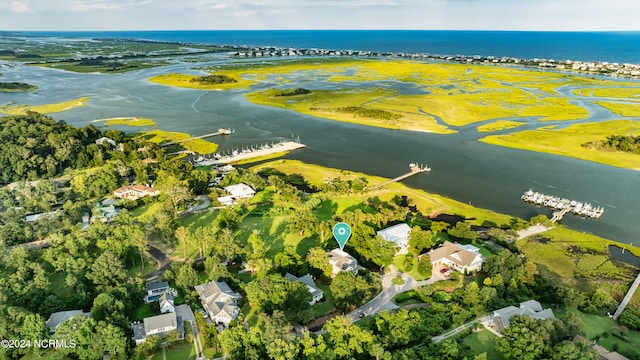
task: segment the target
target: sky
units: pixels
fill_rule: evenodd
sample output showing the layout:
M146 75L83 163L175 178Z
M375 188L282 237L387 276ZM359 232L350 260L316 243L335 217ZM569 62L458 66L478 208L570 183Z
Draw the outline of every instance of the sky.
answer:
M276 29L395 29L490 30L558 30L577 31L640 30L640 1L636 0L0 0L0 30L199 30Z

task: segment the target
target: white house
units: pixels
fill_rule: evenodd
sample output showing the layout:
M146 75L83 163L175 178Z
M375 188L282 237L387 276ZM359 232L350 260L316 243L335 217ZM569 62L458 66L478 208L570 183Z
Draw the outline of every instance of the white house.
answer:
M312 300L308 303L313 306L316 302L320 301L323 297L323 291L316 286L316 285L309 273L299 278L287 272L284 277L293 282L299 281L306 285L310 294L312 295Z
M148 337L152 335L158 335L162 337L166 336L167 332L174 330L177 330L180 334L182 339L184 336L184 329L182 317L178 316L173 312L167 313L151 317L145 318L142 323L138 322L134 322L132 326L133 334L133 338L137 346L140 344Z
M331 277L333 277L342 271L348 271L356 274L358 270L358 263L356 259L346 252L337 248L328 252L329 262L332 266L332 273Z
M397 253L400 254L406 254L408 251L409 241L411 232L411 228L405 223L401 223L381 230L377 232L377 235L388 241L395 243L399 249Z
M224 188L230 195L237 199L244 198L249 198L253 197L256 193L254 189L243 183L238 184L230 185Z
M169 291L167 291L162 294L158 300L160 308L160 312L163 313L171 312L175 312L175 307L174 298L173 294Z
M237 300L241 298L240 294L233 292L225 282L220 282L212 281L208 283L199 285L195 287L205 311L209 314L211 320L217 323L221 323L228 327L231 321L236 319L240 310L237 304Z
M464 273L465 272L479 271L485 258L479 253L479 249L472 245L460 245L447 241L436 249L430 250L428 254L431 260L432 266L434 267L442 265L452 268Z
M136 200L143 197L148 196L155 196L159 194L159 191L149 186L143 185L129 185L131 186L126 186L118 188L114 192L114 196L120 198L132 200Z
M116 146L116 141L107 137L103 137L101 138L96 140L95 142L97 145L101 145L106 142L107 143L113 146Z

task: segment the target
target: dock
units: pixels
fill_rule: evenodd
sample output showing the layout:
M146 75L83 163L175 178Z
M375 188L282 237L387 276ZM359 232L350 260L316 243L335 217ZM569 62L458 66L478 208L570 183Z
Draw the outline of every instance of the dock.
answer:
M224 165L236 163L240 161L247 160L253 158L265 156L282 152L286 152L306 147L306 146L298 141L284 141L270 145L268 144L251 146L228 151L228 153L217 153L211 156L201 156L194 160L192 164L200 166L219 165Z
M613 317L614 320L618 320L624 310L633 296L637 289L640 285L640 272L638 275L625 296L614 314Z
M553 216L551 220L553 222L560 221L567 213L571 213L575 215L589 218L598 219L601 217L604 212L604 207L600 207L592 206L591 204L544 194L529 189L521 197L522 200L529 203L550 208L554 210Z
M202 139L215 136L222 135L229 135L235 132L235 130L229 129L223 129L221 128L216 132L202 135L193 137L187 139L179 140L174 141L160 144L161 147L163 147L177 144L197 139Z
M409 164L410 172L399 176L369 188L369 190L373 190L381 188L389 184L400 181L409 177L423 172L428 172L432 169L425 165L414 163Z

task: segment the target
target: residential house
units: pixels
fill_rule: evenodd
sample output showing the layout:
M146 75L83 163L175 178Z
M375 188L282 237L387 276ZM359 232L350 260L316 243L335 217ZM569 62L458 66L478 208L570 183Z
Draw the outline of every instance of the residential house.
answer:
M167 291L162 294L158 300L161 314L162 313L173 312L175 312L175 308L174 297L172 293L169 291Z
M48 319L45 324L49 329L50 335L54 334L57 329L60 325L66 321L71 319L77 316L92 317L91 312L85 312L82 310L70 310L68 311L64 311L52 313Z
M114 191L114 196L119 198L132 200L136 200L143 197L148 196L155 196L159 194L159 191L149 186L145 185L131 185L127 186L121 187Z
M322 299L324 294L323 291L316 286L314 281L310 275L311 274L307 274L299 278L287 272L284 277L293 282L297 282L297 281L301 282L307 286L309 292L312 296L312 300L308 304L313 305Z
M107 205L103 203L98 202L95 207L93 212L95 215L91 217L90 221L93 222L99 220L103 222L110 222L114 220L116 216L120 213L120 209L116 208L113 204Z
M399 249L397 253L400 254L405 254L408 252L409 242L411 232L411 228L405 223L401 223L381 230L377 232L377 235L388 241L395 243Z
M168 282L155 282L153 283L147 283L146 285L147 295L145 301L148 302L154 301L165 293L170 291L170 288Z
M116 146L117 143L114 140L107 137L102 137L102 138L95 140L95 142L97 145L101 145L105 143L105 142L113 146Z
M254 189L243 183L239 183L241 184L236 184L228 186L224 188L230 195L237 199L245 198L249 198L253 197L256 193Z
M132 325L133 334L133 338L137 346L140 344L148 337L153 335L157 335L164 338L169 331L176 330L181 334L180 338L184 338L184 326L182 317L178 316L173 312L167 313L151 317L145 318L142 323L138 322L134 322Z
M510 320L513 316L522 315L538 320L543 320L555 318L553 311L549 308L544 310L539 302L535 300L530 300L522 303L521 302L519 307L511 306L495 310L492 315L492 323L495 330L499 332L510 325Z
M472 245L461 245L447 241L439 247L428 252L433 268L443 265L461 272L479 271L485 258L479 253L479 249Z
M342 250L336 248L328 252L329 262L332 266L332 273L331 277L333 277L342 271L349 271L357 275L358 269L358 261L349 254Z
M205 311L209 314L210 319L216 323L220 323L229 326L230 321L235 320L239 313L239 308L236 301L241 298L240 294L233 292L229 286L224 282L212 281L208 283L198 285L195 287Z

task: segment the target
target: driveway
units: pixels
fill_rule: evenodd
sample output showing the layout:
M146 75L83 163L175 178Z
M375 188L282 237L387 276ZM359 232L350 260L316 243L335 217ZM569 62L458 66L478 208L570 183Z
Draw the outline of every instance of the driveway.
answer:
M158 277L162 277L165 271L169 269L173 261L163 251L156 247L152 246L148 246L148 251L151 256L156 260L157 264L157 270L143 277L147 280Z
M190 206L185 210L181 212L180 211L180 215L184 215L197 212L205 209L209 207L211 203L211 201L208 195L200 195L194 198L198 203L194 204Z

